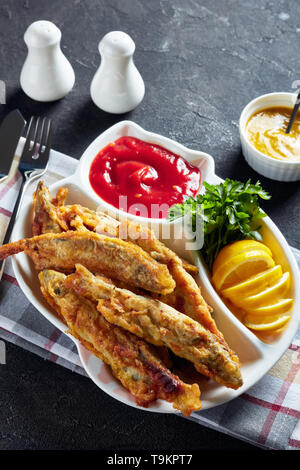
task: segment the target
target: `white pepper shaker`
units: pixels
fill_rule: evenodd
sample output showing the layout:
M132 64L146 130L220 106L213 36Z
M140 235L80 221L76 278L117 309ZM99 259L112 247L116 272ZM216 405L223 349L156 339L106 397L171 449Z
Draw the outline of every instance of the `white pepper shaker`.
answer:
M101 63L91 83L90 91L93 102L101 109L110 113L119 114L131 111L142 101L145 91L145 86L142 78L133 61L133 56L135 49L135 43L129 35L120 31L112 31L105 35L99 43L99 50L101 57Z
M24 35L24 40L28 48L28 54L22 69L20 79L21 86L24 92L31 98L38 101L45 102L54 101L63 98L73 87L75 80L75 76L73 68L61 50L60 46L61 36L61 31L56 25L49 21L40 20L33 23L28 27Z

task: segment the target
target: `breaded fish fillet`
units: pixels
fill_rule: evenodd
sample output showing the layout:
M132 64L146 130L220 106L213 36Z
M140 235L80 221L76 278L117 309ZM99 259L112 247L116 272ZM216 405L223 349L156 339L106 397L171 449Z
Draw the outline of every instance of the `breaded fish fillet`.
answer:
M211 315L211 309L201 295L201 291L195 280L186 270L182 260L178 255L168 248L159 240L155 236L152 231L134 222L129 222L125 221L120 224L119 233L120 238L124 239L127 233L128 240L133 241L155 259L161 263L166 264L176 283L176 291L184 300L183 305L184 313L199 322L213 333L217 335L225 343L222 333L218 330L214 321Z
M177 292L184 300L183 304L185 313L192 318L198 321L215 334L220 337L220 340L225 344L223 336L217 328L215 323L210 313L211 309L202 297L200 289L196 282L187 269L194 274L197 272L197 268L184 261L157 239L151 230L141 225L134 222L124 221L117 227L114 219L98 214L94 214L92 221L98 224L93 227L91 222L88 228L101 233L106 233L110 236L127 240L137 245L149 254L152 258L161 263L167 265L172 276L176 283L177 288ZM83 209L77 206L73 206L73 209L69 206L66 210L71 211L78 217L74 217L73 227L83 231L87 224L82 222L87 219Z
M43 181L40 181L33 195L34 216L32 226L32 232L34 236L46 233L59 233L68 230L68 227L64 219L60 214L59 209L64 203L68 193L67 188L60 188L55 199L52 197L48 188Z
M155 345L165 345L178 356L190 361L200 373L204 373L218 382L228 387L236 389L242 385L239 360L234 360L220 342L216 336L197 322L160 301L147 297L138 295L128 290L118 288L101 278L96 277L81 265L77 265L75 273L66 277L65 286L74 290L77 294L98 302L97 308L109 323L119 326Z
M238 361L236 354L232 351L226 342L222 334L218 329L211 315L211 309L202 296L200 288L190 273L194 274L197 269L179 257L156 238L153 232L146 227L134 222L124 221L120 223L111 217L103 213L95 212L78 205L71 206L60 206L54 208L54 222L55 220L55 211L59 212L58 220L62 217L71 228L82 231L89 230L130 241L141 247L145 251L154 259L167 266L176 284L176 286L172 293L164 294L156 294L155 297L162 301L174 307L200 323L206 328L218 337L223 346L228 352L234 361Z
M172 403L174 408L180 410L186 417L193 411L201 409L200 392L197 384L189 385L184 383L164 366L154 348L149 345L142 340L118 327L110 324L99 313L93 303L76 295L74 291L65 287L64 283L66 276L55 271L45 270L39 274L42 292L47 300L64 320L73 336L80 340L84 346L110 366L115 377L120 380L124 387L132 393L138 405L146 407L159 398Z
M71 228L77 229L76 225L79 226L80 224L82 229L89 230L101 234L107 235L113 237L118 237L118 228L119 222L111 217L108 216L100 212L96 212L78 204L74 204L72 205L62 206L59 210L61 216L65 218L68 222ZM78 224L74 225L74 220L76 220Z
M145 289L151 292L162 293L168 293L173 291L175 284L166 266L158 263L139 247L129 242L90 232L69 231L57 234L49 233L15 242L0 247L0 260L23 251L33 259L37 271L50 268L67 272L74 269L77 263L83 264L94 273L102 273L108 276L125 282L131 285Z
M34 203L35 215L33 225L33 234L36 235L51 232L51 231L56 233L73 229L83 232L89 230L102 234L106 234L112 237L120 237L123 239L128 240L138 245L154 259L164 264L170 265L177 287L178 294L184 299L184 303L185 313L201 323L206 327L216 334L220 334L210 314L209 308L201 295L200 290L194 279L185 271L187 269L194 273L198 269L183 261L156 238L151 230L136 223L125 221L121 223L103 213L98 213L82 206L78 205L63 206L63 204L57 205L52 198L48 189L43 182L40 182L34 195ZM186 286L188 289L188 296L186 293Z
M43 181L40 181L33 196L34 204L34 213L35 215L32 227L34 235L52 232L56 233L72 229L83 231L89 230L97 233L119 238L119 230L120 222L104 213L99 211L96 212L78 204L68 205L63 205L68 193L68 188L59 188L55 199L52 198L48 188ZM135 242L135 237L134 233L137 228L138 240L145 238L150 240L153 239L154 243L150 244L146 242L143 248L155 259L161 256L161 248L165 246L156 239L151 231L138 224L129 222L128 236L123 239ZM195 275L198 271L197 267L181 259L184 269ZM155 245L155 239L160 245L158 251ZM125 227L122 222L121 231L123 233ZM40 221L46 221L43 223L37 223ZM136 244L140 244L139 240ZM53 229L51 231L51 224Z
M168 248L159 240L155 236L151 230L139 224L132 222L125 221L120 224L118 235L122 238L131 240L152 256L152 258L167 266L176 284L174 292L164 295L159 294L154 297L176 308L180 308L183 313L189 317L197 321L217 337L223 348L226 349L233 362L239 363L238 356L231 349L225 340L223 335L218 329L214 320L211 315L211 308L206 302L201 294L201 290L193 277L185 268L185 263L178 255Z
M155 236L149 229L134 222L123 221L119 227L119 235L122 239L127 232L128 239L133 241L145 251L150 254L153 258L167 266L176 284L174 292L164 295L159 294L154 296L160 300L176 308L189 317L197 321L217 337L222 346L228 353L233 362L239 363L239 359L235 352L231 349L225 340L223 335L219 330L214 320L211 315L211 308L206 302L201 294L201 290L193 277L185 268L185 263L178 255L168 248L159 240Z

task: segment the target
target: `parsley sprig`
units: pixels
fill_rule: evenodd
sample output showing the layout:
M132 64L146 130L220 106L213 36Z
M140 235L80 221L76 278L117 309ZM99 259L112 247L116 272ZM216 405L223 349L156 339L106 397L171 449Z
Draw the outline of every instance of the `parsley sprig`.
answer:
M255 184L251 184L250 179L245 183L233 180L227 178L222 184L214 185L204 182L205 194L198 194L196 198L190 197L185 198L183 204L177 204L171 207L169 213L169 218L171 221L189 214L191 215L192 225L193 230L196 230L197 217L202 217L203 221L204 237L204 242L201 252L206 263L211 271L214 261L220 250L229 243L247 238L258 240L262 239L259 231L261 227L257 221L267 215L259 208L258 197L267 201L271 197L267 192L263 190L259 181Z

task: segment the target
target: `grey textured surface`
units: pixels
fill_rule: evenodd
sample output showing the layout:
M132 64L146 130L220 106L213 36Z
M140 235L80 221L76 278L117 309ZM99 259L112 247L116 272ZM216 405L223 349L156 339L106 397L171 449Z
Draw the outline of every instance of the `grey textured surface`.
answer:
M112 124L125 118L131 119L147 129L170 137L192 148L206 151L215 157L217 174L222 177L261 180L264 187L272 193L272 200L262 205L278 225L291 244L300 248L299 223L300 202L299 183L278 183L259 176L245 162L241 154L238 132L238 119L243 107L253 98L261 94L276 91L293 91L292 83L300 77L299 54L300 29L299 25L300 5L298 1L281 1L255 0L248 2L229 0L220 1L180 0L50 0L2 0L0 4L0 80L5 80L7 87L7 105L0 105L0 119L11 109L18 107L27 119L33 113L46 114L53 117L55 130L53 141L56 149L78 158L93 138ZM211 448L215 449L252 448L248 445L175 417L142 413L126 407L106 396L89 381L8 344L7 365L0 368L0 448L83 448L174 449ZM73 91L63 100L49 104L38 103L25 96L19 87L19 74L26 55L23 33L29 24L37 19L49 19L62 29L62 48L75 69L76 81ZM120 116L112 116L101 111L90 101L89 86L100 60L97 44L106 32L116 29L128 32L136 42L135 61L145 81L146 93L142 104L131 113Z
M52 363L43 360L7 342L7 366L0 365L0 449L41 449L48 450L71 449L138 450L143 449L156 451L161 450L226 449L258 449L247 444L178 417L144 412L123 405L99 390L90 379L80 376Z

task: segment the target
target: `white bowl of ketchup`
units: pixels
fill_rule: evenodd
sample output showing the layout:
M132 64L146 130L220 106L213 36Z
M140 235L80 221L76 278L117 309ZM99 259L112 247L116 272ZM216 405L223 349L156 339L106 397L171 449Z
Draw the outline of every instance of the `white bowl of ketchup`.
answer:
M199 151L189 149L178 143L166 137L150 132L146 131L136 124L130 121L123 121L113 126L96 138L87 148L83 154L76 172L72 177L72 181L76 182L84 191L98 206L99 210L102 210L118 220L128 219L146 225L155 232L158 237L168 239L170 227L174 231L177 225L181 227L181 222L171 224L165 217L151 217L151 211L148 211L148 216L146 217L129 213L125 210L121 210L114 205L108 202L96 192L91 183L90 172L97 156L105 147L121 138L128 137L136 139L148 144L152 144L172 153L176 157L195 168L200 174L200 183L197 190L194 195L201 191L201 185L202 181L207 180L212 183L221 181L214 175L215 167L213 158L209 154ZM183 257L184 251L182 240L178 240L177 250ZM137 199L137 203L144 204L143 197ZM165 230L165 236L161 235ZM127 204L128 208L132 205Z
M140 162L134 161L126 162L126 159L133 160L138 159L145 168L148 163L150 167L153 162L153 170L158 172L158 178L164 178L163 184L165 184L166 197L168 197L167 192L168 178L173 178L180 175L172 175L171 172L176 170L171 167L186 164L185 171L195 169L201 176L201 181L205 180L206 174L214 172L214 161L211 156L203 152L188 149L182 145L177 143L163 136L146 131L136 124L129 121L124 121L115 125L106 131L93 141L84 153L80 161L80 166L78 170L82 181L93 193L97 192L92 187L89 169L95 165L95 161L98 153L101 160L101 153L105 147L123 140L130 140L141 146L140 152L135 155L128 154L128 149L124 149L124 154L121 154L117 163L122 163L122 159L125 159L125 163L133 163L137 164ZM169 162L169 167L170 175L166 177L165 172L168 167L160 168L161 163L169 156L162 155L161 161L153 159L155 154L146 157L145 152L152 152L151 146L158 148L163 152L172 156L176 161ZM163 217L151 217L151 210L146 217L140 215L136 216L132 213L128 214L132 219L146 222L150 219L165 218ZM107 209L112 205L117 209L117 213L125 211L119 211L115 204L104 205ZM156 180L152 186L150 180L150 186L156 192ZM145 194L144 192L136 202L141 202ZM158 194L158 201L154 198L152 202L162 202ZM132 175L138 173L133 166L132 171ZM130 183L128 183L126 188L131 193ZM104 203L106 198L101 197L99 192L98 195ZM122 151L122 145L119 145L118 153ZM198 190L194 191L194 195L198 193L200 189L199 183ZM184 193L190 196L191 193ZM156 175L152 175L154 180ZM128 169L128 175L131 170ZM149 162L149 158L153 160Z

